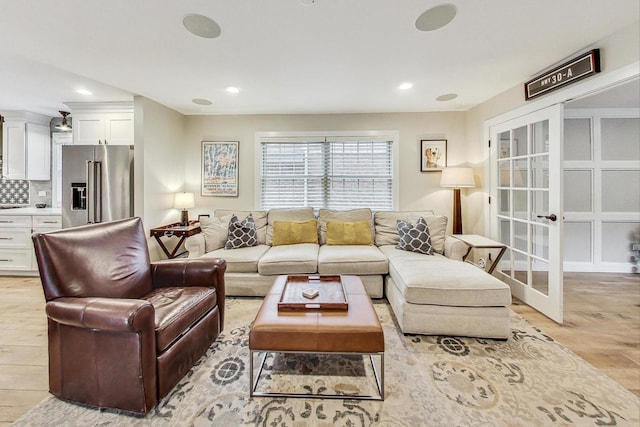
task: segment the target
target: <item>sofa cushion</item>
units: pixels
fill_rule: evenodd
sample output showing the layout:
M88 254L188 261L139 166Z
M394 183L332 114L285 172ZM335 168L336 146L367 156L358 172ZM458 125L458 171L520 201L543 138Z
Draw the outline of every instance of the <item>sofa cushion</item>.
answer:
M388 260L380 250L376 246L370 245L338 245L334 246L328 245L324 245L320 247L318 258L318 272L321 274L340 274L363 275L371 275L386 274L388 271Z
M225 249L239 249L239 248L256 246L258 244L257 239L257 234L255 224L252 216L250 213L245 219L239 220L234 214L231 218L229 225L229 231L226 243L225 244Z
M466 262L451 260L441 255L428 256L400 250L392 246L384 246L379 249L389 258L389 274L393 280L406 301L412 304L429 304L447 306L483 307L490 306L507 306L511 304L511 294L509 286L478 268Z
M361 208L341 211L321 208L318 213L319 233L319 240L320 244L326 244L327 222L332 221L345 222L368 221L370 229L372 242L374 238L374 226L372 212L369 208Z
M313 219L314 220L300 221L275 221L273 227L273 246L304 243L318 243L318 239L317 220Z
M402 220L397 220L397 226L400 240L396 248L407 251L415 252L427 255L433 255L434 253L431 238L429 233L429 229L424 219L420 217L415 224L410 223Z
M142 298L153 305L155 312L155 326L157 351L161 352L166 349L189 328L199 320L204 314L215 306L217 302L215 290L207 287L167 287L156 289Z
M203 217L199 220L202 234L204 238L205 246L205 251L208 252L224 247L227 240L228 234L229 223L233 215L228 215L220 218L215 217L211 218Z
M258 269L258 262L263 255L268 251L270 247L266 245L257 245L257 246L234 249L220 249L209 252L201 256L204 258L221 258L225 260L227 265L226 272L231 273L257 273Z
M352 222L332 221L327 221L326 244L329 245L372 245L372 238L369 221L356 221Z
M260 259L258 263L258 273L266 275L293 274L308 274L317 272L317 264L319 245L311 243L276 246L271 247Z
M302 208L292 208L272 209L268 211L266 234L266 245L273 245L273 226L276 221L304 221L316 219L313 208L311 207L306 207Z
M399 237L397 229L396 221L401 220L416 223L420 217L424 218L429 228L432 244L435 252L442 254L444 253L444 244L446 236L447 216L435 216L432 211L379 211L374 214L375 226L375 234L376 232L375 242L377 246L392 245L397 245L399 242Z
M390 245L397 245L399 241L399 237L397 229L397 220L411 221L410 216L412 214L425 217L434 215L434 211L426 210L428 211L414 212L392 211L378 211L374 213L375 231L375 243L377 246Z
M219 218L234 214L240 219L245 219L250 213L253 218L255 224L257 236L258 244L266 244L267 215L267 211L252 211L238 210L216 209L214 212L214 217Z

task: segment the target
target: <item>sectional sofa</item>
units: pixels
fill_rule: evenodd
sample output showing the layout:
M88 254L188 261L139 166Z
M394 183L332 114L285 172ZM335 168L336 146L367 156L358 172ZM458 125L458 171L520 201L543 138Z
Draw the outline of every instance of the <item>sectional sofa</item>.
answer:
M510 333L509 322L510 289L505 283L461 259L468 249L465 243L446 234L447 218L428 211L415 212L381 211L373 212L367 208L342 211L320 209L316 215L312 207L258 211L215 210L213 217L201 219L202 233L190 237L184 242L190 257L224 258L228 264L225 279L227 296L265 296L276 276L283 274L338 274L359 276L371 298L387 298L403 333L461 336L507 339ZM413 226L421 218L426 221L433 255L398 248L401 241L397 221ZM245 244L241 229L230 244L234 232L230 231L230 223L235 224L249 217L255 228L255 239Z

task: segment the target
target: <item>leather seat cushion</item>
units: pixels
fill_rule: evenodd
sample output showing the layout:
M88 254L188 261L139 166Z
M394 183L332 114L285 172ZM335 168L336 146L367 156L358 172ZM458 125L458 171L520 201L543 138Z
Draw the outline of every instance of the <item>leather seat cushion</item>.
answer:
M193 325L217 304L217 296L214 289L203 287L188 287L180 288L169 287L156 289L142 298L152 304L155 310L156 347L159 353L166 349L188 329Z

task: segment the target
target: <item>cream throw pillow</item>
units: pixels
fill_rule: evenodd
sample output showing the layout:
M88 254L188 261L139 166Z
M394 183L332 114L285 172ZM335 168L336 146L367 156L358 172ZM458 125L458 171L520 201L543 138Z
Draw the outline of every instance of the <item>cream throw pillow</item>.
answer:
M227 240L229 223L233 215L228 215L220 218L212 218L202 217L199 221L202 232L205 242L205 251L208 252L219 249L224 247Z

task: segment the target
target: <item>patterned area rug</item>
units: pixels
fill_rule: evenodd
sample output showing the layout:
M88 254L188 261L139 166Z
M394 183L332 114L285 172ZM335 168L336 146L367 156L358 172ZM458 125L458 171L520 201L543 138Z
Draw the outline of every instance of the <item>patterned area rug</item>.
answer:
M144 418L107 410L99 410L61 401L51 396L45 399L14 424L20 426L286 426L467 426L640 425L640 399L512 312L512 336L508 341L410 335L399 334L388 303L374 304L384 329L386 349L385 358L385 400L381 402L349 399L249 398L248 331L261 299L228 299L225 330L200 361L161 403ZM320 357L288 354L267 357L260 388L295 391L341 393L374 393L375 387L369 361L349 356Z

